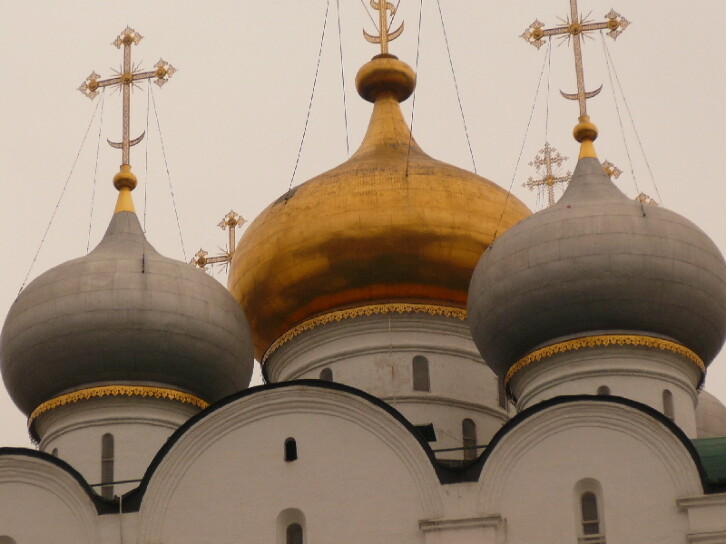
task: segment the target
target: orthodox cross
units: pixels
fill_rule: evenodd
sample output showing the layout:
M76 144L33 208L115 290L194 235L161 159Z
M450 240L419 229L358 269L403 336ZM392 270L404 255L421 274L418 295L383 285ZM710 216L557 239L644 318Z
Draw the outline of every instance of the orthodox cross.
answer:
M366 40L372 43L379 43L381 47L381 54L388 54L388 42L392 41L401 35L404 29L404 25L403 21L396 30L391 32L389 28L388 12L390 12L392 19L396 12L396 7L391 3L384 0L370 0L371 7L379 12L379 36L372 35L363 30L363 34Z
M122 141L117 143L107 140L111 147L122 149L122 165L129 165L130 148L140 142L143 138L145 133L134 139L130 139L130 93L132 85L138 85L134 82L142 80L155 78L153 82L162 87L174 73L176 69L161 58L154 66L155 70L145 71L140 71L139 66L132 65L131 58L131 46L139 43L142 37L138 32L127 26L112 43L119 50L123 45L123 63L121 69L117 71L115 76L107 79L99 79L101 76L93 71L80 86L78 90L92 100L99 94L99 88L120 86L122 91Z
M606 21L600 22L594 22L582 17L578 13L577 0L570 0L570 16L559 26L549 29L544 29L544 24L537 19L529 26L521 36L526 41L539 49L544 43L543 38L550 36L561 36L569 41L572 37L575 62L577 85L577 93L565 93L561 91L562 96L568 99L579 101L580 117L587 116L587 109L586 100L595 96L601 91L602 87L590 92L586 91L585 84L581 45L581 37L592 31L609 29L608 35L614 39L618 37L630 23L629 21L613 10L605 15Z
M634 199L638 202L651 205L658 206L659 206L658 202L654 199L648 195L643 192L642 192Z
M207 265L224 263L225 265L231 262L236 246L236 229L244 224L247 221L231 209L218 225L223 230L228 230L228 247L221 255L213 257L207 257L208 252L202 249L197 252L190 263L204 270L207 270Z
M548 206L552 206L555 202L554 194L556 185L569 183L571 176L570 170L564 175L556 175L553 166L559 169L567 158L563 156L553 147L547 141L533 161L528 164L535 167L539 171L544 170L544 174L540 179L536 179L529 177L527 182L522 185L533 191L537 187L541 193L546 190L548 201Z
M618 179L622 173L620 169L610 161L606 160L606 161L602 163L603 170L608 177Z

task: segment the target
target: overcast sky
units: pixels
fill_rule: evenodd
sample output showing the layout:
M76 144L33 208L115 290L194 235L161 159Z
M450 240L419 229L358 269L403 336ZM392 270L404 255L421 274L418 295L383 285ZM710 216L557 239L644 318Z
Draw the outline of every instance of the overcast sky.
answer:
M0 246L3 257L0 315L5 316L25 279L65 183L67 187L29 279L59 263L81 255L100 240L116 202L111 182L121 157L105 140L120 140L120 100L117 92L91 102L75 90L92 70L109 77L121 62L121 53L110 44L128 23L145 37L133 50L133 59L148 69L162 56L179 70L163 89L153 86L152 103L145 83L133 96L132 138L146 130L146 139L132 150L131 162L141 184L133 195L150 242L165 255L187 260L202 246L214 254L226 237L215 225L231 207L250 220L287 189L345 160L350 150L355 150L364 133L371 107L357 96L353 85L356 72L377 50L362 38L361 29L376 33L361 0L173 1L3 1L0 59L4 84L0 113L2 125L0 152L4 169ZM599 32L584 47L588 91L603 85L602 93L588 103L592 120L601 128L597 148L600 158L612 160L625 172L616 183L631 197L642 191L698 224L724 252L726 241L724 221L726 155L724 149L726 62L722 44L726 1L704 0L687 5L673 0L580 0L582 12L598 20L613 7L633 23L617 41L605 38L615 71L611 81ZM535 18L553 26L570 12L567 0L440 0L451 56L477 172L508 189L535 210L539 205L537 196L521 186L534 171L528 164L545 142L545 113L549 110L548 140L565 155L575 158L578 147L571 137L578 106L561 98L558 91L575 92L571 47L554 42L548 75L546 46L538 51L518 37ZM430 155L464 168L473 168L436 0L423 0L413 131L418 142ZM405 33L391 45L391 52L416 67L420 0L402 0L396 22L405 21ZM25 420L3 391L0 395L0 445L28 445ZM726 357L723 352L710 369L706 388L726 401ZM316 87L298 170L292 180L313 86L326 9L328 14ZM410 120L413 100L403 105ZM575 169L572 158L564 168Z

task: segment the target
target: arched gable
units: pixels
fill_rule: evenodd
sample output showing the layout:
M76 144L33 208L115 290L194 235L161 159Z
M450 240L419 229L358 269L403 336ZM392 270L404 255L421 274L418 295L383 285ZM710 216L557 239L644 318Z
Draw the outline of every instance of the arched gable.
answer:
M478 505L483 512L500 514L506 520L511 544L530 541L538 534L541 541L572 540L577 537L579 514L574 506L578 483L585 480L596 482L602 489L604 526L608 528L607 541L639 541L680 542L687 530L687 516L676 508L676 500L680 497L703 494L703 473L692 447L680 430L649 408L617 397L569 397L550 401L520 414L492 445L486 455L479 481Z
M52 535L52 542L59 544L94 544L100 541L97 516L98 510L92 492L80 475L68 465L45 454L21 448L0 448L0 526L3 532L19 542L44 542Z
M326 531L337 532L339 538L360 525L360 541L386 535L403 542L417 542L419 519L439 517L442 511L440 483L428 447L416 436L410 424L391 408L352 388L316 381L299 381L273 387L267 386L224 400L196 418L184 429L173 437L154 462L133 500L140 500L140 542L163 541L178 533L182 539L205 523L213 524L220 537L241 538L254 533L259 541L264 539L268 528L273 539L277 515L286 508L300 508L304 513L311 540L327 541ZM216 505L213 513L205 512L205 520L193 521L195 497ZM285 460L284 444L291 436L297 441L298 459ZM352 511L358 514L352 518L345 515Z

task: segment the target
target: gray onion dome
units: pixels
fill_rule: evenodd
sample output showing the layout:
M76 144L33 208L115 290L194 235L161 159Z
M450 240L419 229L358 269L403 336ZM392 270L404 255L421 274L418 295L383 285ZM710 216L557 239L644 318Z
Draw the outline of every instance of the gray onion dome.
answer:
M167 387L196 395L209 403L249 386L253 362L250 330L242 310L227 290L213 278L187 264L160 255L147 241L135 213L124 211L115 214L102 241L91 253L60 265L39 276L21 293L11 308L2 331L0 350L2 377L13 400L26 415L42 403L58 395L91 386L125 384Z
M718 398L704 390L699 392L698 401L696 408L697 438L703 438L726 437L726 407Z
M607 332L627 332L670 339L691 349L708 365L719 352L726 336L726 264L716 245L694 224L673 212L629 199L613 185L596 158L584 158L579 161L568 188L558 203L518 223L498 238L482 256L473 274L468 295L469 321L474 340L488 364L499 376L503 376L517 360L534 350L570 337Z

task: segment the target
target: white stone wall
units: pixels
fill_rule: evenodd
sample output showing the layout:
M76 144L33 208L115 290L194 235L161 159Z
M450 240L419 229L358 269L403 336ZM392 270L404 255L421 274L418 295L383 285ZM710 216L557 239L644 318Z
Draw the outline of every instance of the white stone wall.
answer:
M39 449L50 454L56 449L59 457L73 466L92 485L101 483L101 452L102 436L108 432L114 437L114 481L135 480L141 479L154 456L170 435L180 426L200 410L190 405L164 399L119 396L90 399L58 407L40 416L34 424L41 439ZM138 482L116 485L112 492L118 496L136 487ZM100 494L101 488L96 485L95 490Z
M138 511L127 512L128 503L116 503L117 512L99 514L83 483L54 461L37 453L0 454L0 534L14 538L16 543L105 544L235 544L284 543L284 529L291 521L303 525L306 543L499 544L557 544L577 541L580 526L578 498L583 489L598 493L602 525L608 543L669 544L726 542L726 494L704 495L696 463L680 438L662 421L623 401L599 399L541 403L518 419L493 445L476 481L442 484L425 449L396 415L372 401L333 387L315 387L291 384L252 392L217 406L178 436L150 475ZM284 459L284 442L292 436L296 439L298 458L292 462Z
M68 472L42 459L21 455L2 455L0 459L0 535L11 537L18 544L51 542L55 544L95 544L99 542L99 519L92 501L76 480Z
M604 348L582 349L553 355L545 360L533 363L519 371L510 382L510 388L518 400L517 409L522 410L544 400L563 395L597 394L599 386L608 386L611 395L625 397L645 404L659 411L664 412L663 393L666 389L672 393L675 412L674 420L689 437L696 438L696 426L695 407L697 400L696 390L701 374L699 369L693 362L668 351L632 346L609 346Z
M342 542L353 544L384 542L418 544L424 542L417 520L442 515L441 488L431 464L420 444L402 425L382 409L365 400L337 390L294 386L259 392L219 409L186 432L157 468L146 491L140 512L139 543L197 544L204 541L225 544L276 542L281 515L292 510L301 511L307 543ZM284 458L284 441L291 436L297 441L298 459L287 463Z
M334 381L361 389L386 401L400 411L414 424L434 424L439 439L431 446L436 449L462 447L462 420L467 417L476 422L479 444L486 444L508 418L507 410L500 407L497 378L480 356L471 338L467 322L454 318L414 313L400 314L394 313L353 318L320 326L295 337L272 354L265 364L272 383L304 378L318 379L323 368L331 368ZM417 356L425 356L429 363L430 392L413 391L412 359ZM440 455L445 458L462 459L462 452L451 452Z
M688 515L676 507L679 497L702 493L697 467L685 446L666 426L638 409L611 402L593 401L572 402L548 407L525 419L497 444L484 467L480 483L479 503L484 512L500 514L506 522L506 543L511 544L558 544L564 542L576 542L582 528L578 501L583 481L599 483L602 528L608 543L682 544L689 529ZM712 521L722 528L726 528L726 518Z

